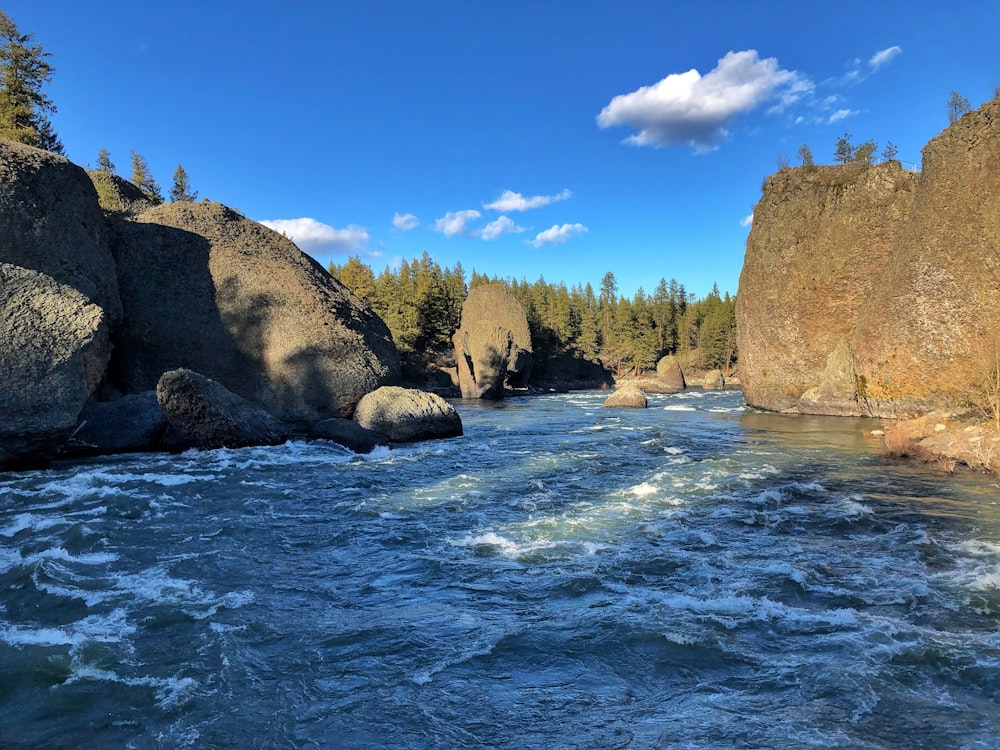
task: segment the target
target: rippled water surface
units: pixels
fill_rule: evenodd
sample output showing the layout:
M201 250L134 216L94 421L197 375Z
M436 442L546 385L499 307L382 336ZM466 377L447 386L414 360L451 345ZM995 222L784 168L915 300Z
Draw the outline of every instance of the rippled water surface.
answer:
M760 414L744 408L740 392L651 396L649 410L602 410L603 392L514 399L496 406L457 402L467 435L358 457L329 443L102 460L0 478L0 747L264 748L995 748L1000 746L1000 495L996 481L970 473L949 477L880 458L859 421Z

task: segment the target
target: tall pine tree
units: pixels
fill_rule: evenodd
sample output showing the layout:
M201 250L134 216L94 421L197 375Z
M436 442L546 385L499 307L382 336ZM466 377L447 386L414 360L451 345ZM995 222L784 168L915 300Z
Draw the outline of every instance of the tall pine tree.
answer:
M56 112L56 107L42 91L43 85L51 81L54 69L47 60L50 55L40 45L33 43L33 34L23 34L19 32L11 18L0 9L0 136L9 139L56 153L63 154L63 146L53 130L49 117Z

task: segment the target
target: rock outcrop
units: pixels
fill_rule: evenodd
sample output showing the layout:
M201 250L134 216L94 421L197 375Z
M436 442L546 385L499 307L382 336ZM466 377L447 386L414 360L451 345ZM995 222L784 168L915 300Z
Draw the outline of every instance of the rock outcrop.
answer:
M455 356L458 369L460 390L464 398L479 399L498 399L503 397L505 387L514 388L525 387L531 374L532 352L530 333L524 308L502 284L484 284L473 289L463 304L460 329L454 335Z
M394 386L384 386L364 396L358 404L354 418L363 428L385 435L394 442L408 442L431 439L455 437L463 434L462 422L454 408L442 398L432 393Z
M288 430L280 421L260 407L227 390L224 386L195 372L182 368L162 374L156 389L157 400L172 430L183 440L200 449L229 448L279 444L287 438Z
M95 402L87 406L80 417L80 422L66 451L73 454L94 455L104 455L153 450L164 445L168 424L166 417L159 405L155 390L142 393L132 394L110 401Z
M648 404L646 396L642 389L634 385L624 385L616 390L607 398L603 404L604 407L647 408Z
M109 232L92 183L85 170L52 153L14 142L0 139L0 261L42 273L75 290L103 309L107 325L114 330L122 315L115 265L108 243Z
M54 455L75 428L80 413L101 382L110 356L110 340L104 311L82 293L39 272L0 262L0 453L0 468L39 463Z
M319 422L310 429L310 437L314 439L325 439L336 443L356 453L370 453L377 447L388 443L389 439L386 435L365 428L354 421L342 418L336 417Z
M684 375L677 357L673 355L668 355L661 358L657 364L657 379L671 392L679 392L685 389L686 385Z
M286 238L220 204L204 201L197 203L168 203L143 211L133 220L117 221L116 252L125 322L117 338L112 377L124 392L143 391L155 386L163 372L180 367L196 370L286 421L308 425L334 416L350 417L362 395L399 377L399 359L390 334L383 321Z
M903 170L896 161L874 166L855 164L787 169L769 178L755 211L737 301L741 379L748 404L778 411L899 417L960 407L977 372L977 351L1000 330L1000 99L995 99L947 128L924 148L923 170L919 175Z

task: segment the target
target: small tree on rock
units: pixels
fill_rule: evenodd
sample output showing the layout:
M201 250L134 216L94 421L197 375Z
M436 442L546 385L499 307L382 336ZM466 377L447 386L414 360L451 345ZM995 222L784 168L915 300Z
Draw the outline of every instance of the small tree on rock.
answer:
M160 187L152 175L144 158L133 149L131 152L131 164L132 170L131 181L152 203L159 204L163 202L163 198Z
M814 159L813 154L808 145L804 144L798 148L798 155L803 166L814 166Z
M875 153L877 149L877 143L869 139L857 146L854 150L852 157L852 161L867 164L871 164Z
M971 111L971 105L968 99L961 96L957 91L953 90L947 104L948 119L950 124L954 123L964 115Z
M892 143L892 141L888 141L886 145L881 154L882 158L887 161L892 160L896 158L898 153L898 149L895 144Z
M845 164L851 161L854 155L854 148L851 142L852 137L849 133L845 133L842 137L837 140L834 155L834 161L838 163Z
M100 171L109 175L114 175L116 172L116 168L111 160L109 151L105 148L100 148L97 159L97 169Z
M179 164L173 175L173 185L170 191L170 197L172 202L194 202L197 198L197 192L190 189L186 172L180 164Z

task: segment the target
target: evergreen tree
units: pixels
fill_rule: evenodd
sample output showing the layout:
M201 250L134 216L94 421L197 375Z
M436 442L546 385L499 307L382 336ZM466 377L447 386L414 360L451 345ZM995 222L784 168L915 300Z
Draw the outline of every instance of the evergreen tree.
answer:
M172 202L194 202L197 198L197 192L190 189L186 172L180 164L179 164L173 175L173 185L169 193Z
M953 90L947 103L948 120L950 124L955 122L964 115L971 111L971 105L968 99L960 95L957 91Z
M160 187L152 175L144 158L133 149L131 152L131 166L132 170L131 181L152 203L159 204L163 202L163 198Z
M850 162L854 156L854 148L851 142L852 136L846 132L842 137L838 139L835 146L834 161L843 164Z
M105 148L100 148L97 159L97 169L102 172L108 175L114 175L116 172L116 167L111 161L109 151Z
M852 161L867 164L871 164L875 153L877 149L877 145L875 141L869 139L858 145L854 150L852 157Z
M881 155L883 159L887 161L895 159L898 153L898 149L892 141L887 141L886 145L883 150Z
M808 145L804 144L799 147L798 152L799 157L803 166L810 166L814 165L814 159L813 154Z
M56 107L42 91L43 85L51 81L54 69L47 60L50 55L39 45L33 43L33 34L21 34L9 16L0 9L0 136L59 154L63 154L63 147L52 127L49 116L56 112Z

